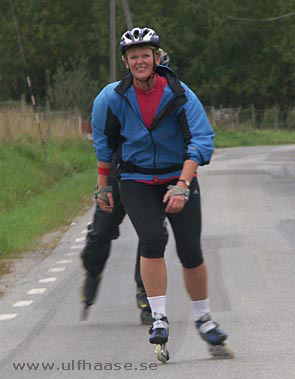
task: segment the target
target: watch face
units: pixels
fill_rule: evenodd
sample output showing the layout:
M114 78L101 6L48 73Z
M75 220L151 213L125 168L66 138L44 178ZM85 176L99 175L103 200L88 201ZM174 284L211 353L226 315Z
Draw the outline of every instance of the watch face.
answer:
M182 179L177 180L184 183L185 183L185 184L188 188L190 186L190 182L186 180Z

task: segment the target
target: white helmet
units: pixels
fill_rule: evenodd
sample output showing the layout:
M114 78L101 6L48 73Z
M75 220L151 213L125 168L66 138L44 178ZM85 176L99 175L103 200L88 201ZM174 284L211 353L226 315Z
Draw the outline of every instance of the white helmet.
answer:
M120 46L122 54L125 54L126 50L131 47L136 46L149 45L158 48L160 47L160 39L156 32L152 29L147 27L142 28L136 27L131 30L126 31L122 36L120 42Z

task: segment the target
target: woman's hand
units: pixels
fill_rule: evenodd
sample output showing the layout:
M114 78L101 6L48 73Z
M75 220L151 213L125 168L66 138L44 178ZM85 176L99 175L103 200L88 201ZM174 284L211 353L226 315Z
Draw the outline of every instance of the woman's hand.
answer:
M114 207L114 203L112 193L111 186L103 188L98 188L98 190L96 192L96 199L99 206L103 211L108 213L112 213Z
M185 198L182 194L182 196L178 195L179 196L173 196L169 198L169 192L171 191L168 191L165 195L163 201L165 204L168 200L168 203L165 209L165 212L168 213L176 213L180 212L183 208L186 202Z
M189 194L189 190L186 189L181 186L169 186L167 191L163 199L163 203L167 203L165 210L166 213L176 213L180 212L183 208L188 198Z

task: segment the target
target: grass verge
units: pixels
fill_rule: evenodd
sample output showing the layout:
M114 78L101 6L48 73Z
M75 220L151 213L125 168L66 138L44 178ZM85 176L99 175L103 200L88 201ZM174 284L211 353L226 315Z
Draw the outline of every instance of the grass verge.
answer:
M254 146L263 145L265 146L291 144L295 144L295 131L282 130L282 129L279 130L263 129L264 130L247 128L233 129L229 129L219 128L214 132L216 133L215 142L215 147L218 148L232 147L247 146Z
M61 181L56 183L47 190L27 201L25 205L19 206L11 211L1 216L0 226L1 234L0 245L1 257L11 256L18 252L29 249L33 249L37 237L54 229L70 222L86 205L90 205L90 195L95 179L95 171L92 169L85 172L76 174Z
M15 258L17 253L36 249L36 245L40 236L70 223L73 218L84 208L92 203L92 192L96 179L96 161L92 146L88 141L74 139L60 142L51 141L46 144L47 159L42 148L38 143L26 139L21 141L7 142L1 144L0 162L0 179L1 183L0 194L0 258Z

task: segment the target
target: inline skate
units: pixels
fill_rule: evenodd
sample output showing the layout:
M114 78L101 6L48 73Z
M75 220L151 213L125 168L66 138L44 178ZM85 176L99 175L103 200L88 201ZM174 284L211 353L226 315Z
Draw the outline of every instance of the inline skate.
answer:
M151 325L152 323L152 316L151 311L144 287L143 288L139 287L137 287L136 296L137 307L139 308L141 312L140 315L140 319L142 324L145 325Z
M229 348L225 342L228 337L228 335L220 329L218 324L212 320L210 314L206 314L198 320L196 322L196 327L201 337L208 345L208 349L213 358L218 359L229 359L234 358L234 352Z
M155 352L158 360L163 363L166 363L169 359L169 353L167 349L166 344L168 340L169 332L169 323L167 319L164 315L155 313L152 325L149 331L150 335L149 342L152 344L156 344L156 348Z
M87 272L86 275L85 280L81 289L81 299L83 304L83 308L81 316L81 320L86 320L88 316L89 311L89 307L94 303L98 289L102 274L97 274L99 275L94 276Z

